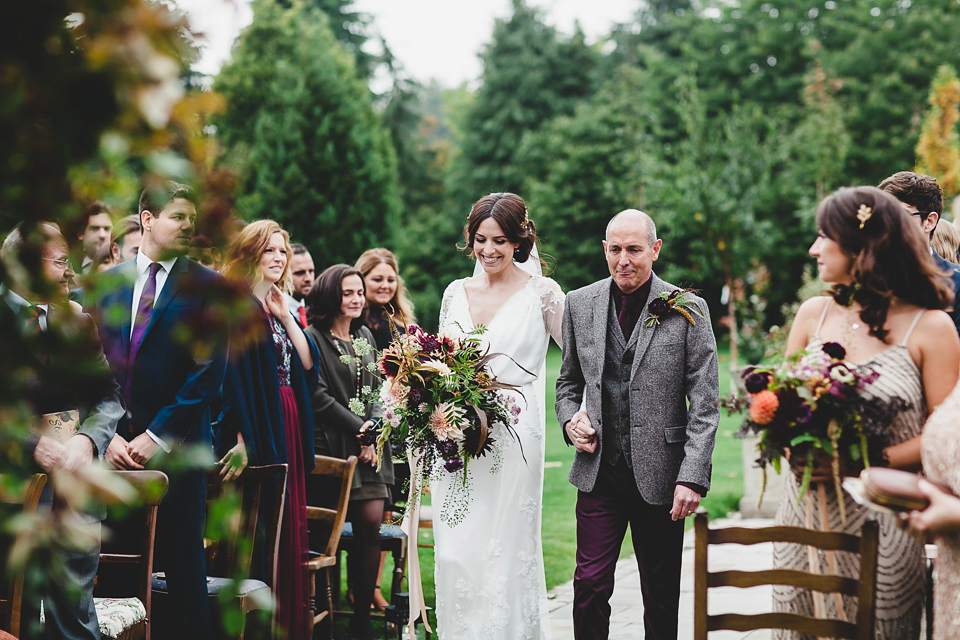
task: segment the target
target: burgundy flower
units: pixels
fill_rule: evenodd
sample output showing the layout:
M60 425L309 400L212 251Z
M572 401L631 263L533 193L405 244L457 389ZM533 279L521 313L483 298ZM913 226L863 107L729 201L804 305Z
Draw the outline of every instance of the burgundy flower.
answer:
M463 467L463 462L458 458L453 458L445 461L444 467L448 472L452 473L461 470Z
M748 376L745 381L745 387L748 393L758 393L763 390L766 389L769 383L770 374L766 372L755 372Z
M370 427L362 433L360 435L359 441L362 446L370 446L376 444L377 438L380 432L380 428L378 424L373 425L375 426Z
M797 406L796 417L796 422L799 424L805 424L809 422L812 417L812 413L811 409L809 405L804 403Z
M673 300L675 298L683 292L679 289L674 289L668 296L668 300Z
M442 454L445 458L450 459L455 458L458 452L458 444L454 441L449 440L445 440L441 442L440 441L439 446Z
M845 348L837 342L827 342L822 345L823 351L829 356L834 359L843 360L846 354Z
M660 316L668 312L670 307L667 301L657 296L649 305L648 307L650 315Z
M425 333L418 334L418 340L423 351L429 354L441 351L441 344L437 337L433 335Z
M424 400L424 389L415 386L411 387L407 395L407 406L412 407L418 407Z

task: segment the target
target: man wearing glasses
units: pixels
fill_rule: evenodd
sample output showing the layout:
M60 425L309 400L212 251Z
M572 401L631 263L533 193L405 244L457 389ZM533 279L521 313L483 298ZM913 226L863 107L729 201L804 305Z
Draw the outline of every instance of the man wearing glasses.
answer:
M879 188L889 193L898 199L924 232L929 246L943 210L943 196L941 188L934 177L909 171L902 171L894 174L880 183ZM931 247L930 252L938 267L950 276L955 294L960 293L960 266L949 261L938 255ZM960 305L956 300L951 314L960 334Z

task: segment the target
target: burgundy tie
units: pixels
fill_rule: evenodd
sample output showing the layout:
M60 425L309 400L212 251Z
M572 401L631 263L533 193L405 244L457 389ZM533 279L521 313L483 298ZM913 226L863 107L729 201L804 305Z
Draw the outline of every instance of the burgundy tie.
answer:
M134 328L131 338L125 387L128 394L130 390L136 357L154 306L157 281L156 277L161 265L153 261L150 266L150 272L142 290L134 323Z
M631 327L632 301L630 297L624 295L621 305L621 309L617 317L624 339L629 340L635 325Z
M305 306L300 306L298 309L299 322L302 328L307 328L308 324L307 319L307 315Z

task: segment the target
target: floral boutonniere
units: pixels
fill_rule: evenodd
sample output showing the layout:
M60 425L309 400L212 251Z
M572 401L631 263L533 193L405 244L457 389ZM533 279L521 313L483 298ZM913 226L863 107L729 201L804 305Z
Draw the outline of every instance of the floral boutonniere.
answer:
M697 290L690 288L676 289L669 293L665 292L656 296L648 305L649 315L645 322L645 327L653 327L661 322L663 316L671 312L678 313L687 319L693 326L697 325L693 315L707 318L697 302L692 299Z

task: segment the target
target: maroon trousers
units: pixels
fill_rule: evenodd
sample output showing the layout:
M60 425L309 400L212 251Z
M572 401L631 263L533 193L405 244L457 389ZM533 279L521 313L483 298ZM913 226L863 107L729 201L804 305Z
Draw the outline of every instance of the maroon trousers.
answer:
M609 602L614 589L615 568L628 522L639 568L644 611L645 640L677 640L683 530L683 520L672 521L670 515L671 505L650 505L642 499L632 471L621 457L616 465L601 463L596 483L592 492L579 491L576 510L577 522L577 565L574 576L574 596L573 609L575 640L604 640L608 638L611 608Z

